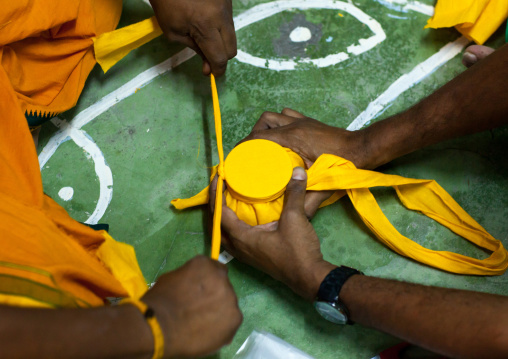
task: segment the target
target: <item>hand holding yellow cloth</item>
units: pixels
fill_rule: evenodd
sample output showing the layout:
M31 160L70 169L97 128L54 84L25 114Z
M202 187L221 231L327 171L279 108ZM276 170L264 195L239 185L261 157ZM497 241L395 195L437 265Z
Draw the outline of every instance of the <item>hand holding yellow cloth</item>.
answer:
M307 171L308 176L307 191L324 191L333 190L338 191L321 206L328 205L334 202L346 192L364 222L380 241L396 252L425 264L454 273L481 275L499 275L504 273L508 267L507 253L501 242L495 239L459 206L448 193L433 180L412 179L370 171L357 169L350 161L333 155L323 154ZM446 251L434 251L423 247L398 232L383 214L369 188L379 186L389 186L394 188L401 201L409 209L417 211L431 218L473 243L492 252L489 258L481 260ZM249 201L235 197L235 192L227 188L225 192L226 203L242 220L251 225L257 225L271 222L279 219L283 204L283 196L263 202ZM194 197L187 199L176 199L171 202L178 210L207 203L209 186ZM293 167L303 166L303 161L297 154L288 149L283 149L287 154ZM228 162L230 154L226 160L225 179L228 183ZM213 168L211 180L216 175L217 167Z

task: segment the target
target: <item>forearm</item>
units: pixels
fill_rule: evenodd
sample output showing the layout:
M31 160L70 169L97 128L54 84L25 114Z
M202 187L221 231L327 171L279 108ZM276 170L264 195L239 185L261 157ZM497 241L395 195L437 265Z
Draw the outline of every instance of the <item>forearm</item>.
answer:
M508 45L505 45L483 60L461 74L415 106L400 114L376 123L361 131L363 142L366 146L364 163L360 164L365 168L374 168L398 157L430 145L452 138L482 131L500 126L508 123L508 63Z
M508 298L495 295L418 285L363 276L354 276L349 279L341 290L340 297L350 311L351 319L357 323L383 331L430 350L455 358L504 358L508 357Z
M138 309L131 305L122 305L115 307L107 307L88 309L59 309L55 310L47 309L23 308L0 306L0 351L0 358L132 358L150 358L153 352L153 339L149 328Z

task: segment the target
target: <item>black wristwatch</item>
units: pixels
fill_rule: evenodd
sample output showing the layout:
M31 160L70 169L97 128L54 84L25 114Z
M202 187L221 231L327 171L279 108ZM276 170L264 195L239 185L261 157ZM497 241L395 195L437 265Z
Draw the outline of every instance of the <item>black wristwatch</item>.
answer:
M321 284L318 293L314 306L320 315L329 321L338 324L353 324L349 317L349 311L339 298L340 292L346 281L353 275L363 275L363 273L355 269L346 266L342 266L332 270L325 278Z

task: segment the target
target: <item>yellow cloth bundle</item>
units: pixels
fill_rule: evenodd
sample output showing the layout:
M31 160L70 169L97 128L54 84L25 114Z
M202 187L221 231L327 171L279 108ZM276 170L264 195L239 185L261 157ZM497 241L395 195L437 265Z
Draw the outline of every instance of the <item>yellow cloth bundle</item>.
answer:
M454 27L470 40L474 41L478 44L483 44L502 24L508 17L508 0L438 0L433 18L429 19L425 28L439 28L456 26Z
M380 241L396 252L425 264L454 273L480 275L500 275L506 271L508 264L507 253L501 242L494 238L458 205L448 193L433 180L412 179L365 170L358 169L348 160L333 155L323 154L307 171L308 176L307 191L338 191L321 206L332 204L346 192L363 221ZM291 176L292 167L303 166L303 161L297 154L272 142L264 140L254 140L243 143L235 148L226 159L224 167L224 176L228 186L225 192L226 203L240 218L251 225L268 223L279 219L283 204L283 192ZM425 248L399 233L382 212L369 188L380 186L393 187L406 208L420 212L433 219L469 241L492 252L491 257L481 260L446 251L435 251ZM209 203L208 187L190 199L175 199L171 203L178 209ZM286 159L281 162L280 150L286 155ZM260 142L267 142L271 144L268 149ZM217 172L217 165L212 172L212 180ZM276 164L266 164L276 157ZM269 188L268 192L261 193L265 187ZM279 154L273 149L280 146Z

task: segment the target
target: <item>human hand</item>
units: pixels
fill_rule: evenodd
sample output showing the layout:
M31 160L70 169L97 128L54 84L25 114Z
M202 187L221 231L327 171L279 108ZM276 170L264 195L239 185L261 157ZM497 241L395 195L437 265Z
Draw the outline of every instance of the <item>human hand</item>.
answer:
M312 219L322 203L333 195L336 191L307 191L305 195L304 212L308 220ZM210 216L213 217L213 213L215 209L216 190L218 177L216 175L210 185L209 190L209 210ZM223 191L225 191L227 187L227 183L224 183ZM210 226L212 217L209 222ZM223 200L223 205L225 202Z
M228 279L226 266L203 256L198 256L189 261L181 267L160 277L154 287L146 293L142 300L153 309L164 333L165 345L165 358L191 358L200 357L214 353L223 346L230 343L242 321L242 315L238 306L237 298Z
M305 171L299 167L293 170L293 175L286 189L283 210L279 221L253 227L240 220L232 210L228 208L224 200L222 210L222 228L225 233L223 244L227 251L238 259L259 269L287 285L297 294L310 301L315 300L320 284L324 278L335 266L325 261L321 253L319 240L304 210L304 204L306 196L306 185L307 179Z
M168 40L182 43L197 52L203 58L203 74L208 75L212 72L217 78L225 73L228 60L236 56L237 50L236 37L232 15L232 0L150 0L160 26Z
M308 169L321 154L331 154L340 156L353 162L357 168L367 168L366 152L365 140L362 131L350 131L327 125L286 107L281 113L267 112L263 113L251 132L243 141L255 139L263 139L270 140L291 149L300 155L305 162Z

